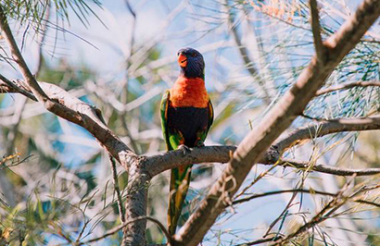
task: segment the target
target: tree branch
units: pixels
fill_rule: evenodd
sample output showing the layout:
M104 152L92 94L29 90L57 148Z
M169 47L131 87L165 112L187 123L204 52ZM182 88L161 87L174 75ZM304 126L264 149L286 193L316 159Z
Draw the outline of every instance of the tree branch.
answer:
M355 82L344 84L333 86L327 88L321 89L317 91L316 96L320 96L326 94L336 91L341 90L348 89L356 87L361 87L376 86L380 86L380 81L358 81L360 82Z
M37 101L37 98L30 92L29 87L26 86L22 83L15 82L17 83L15 83L11 81L2 75L0 73L0 93L18 93L22 94L30 99L34 101Z
M286 190L280 190L267 192L256 194L240 199L233 201L232 204L235 205L250 201L251 200L258 198L275 195L286 193L305 193L313 195L313 194L326 196L335 197L337 196L337 193L333 193L311 189L310 190L306 189L290 189ZM372 202L360 199L353 199L353 196L348 198L352 198L353 203L354 202L371 205L376 206L378 205L373 203Z
M87 130L99 141L101 145L105 147L112 156L116 159L127 169L127 164L133 161L137 161L137 157L118 137L113 134L103 121L100 110L83 102L58 86L48 83L42 82L38 82L39 87L43 89L43 90L49 98L49 103L45 103L45 105L49 111L71 122L81 126ZM24 95L33 100L37 99L31 94L28 86L22 81L16 81L12 82L0 74L0 86L10 88L9 91L16 91Z
M193 213L185 224L178 233L174 235L175 245L181 245L194 246L198 244L213 224L218 216L224 211L226 202L239 188L255 162L257 163L266 150L277 137L287 128L288 128L297 115L301 113L320 87L347 53L358 43L363 35L376 20L380 13L380 4L378 0L365 0L358 8L355 14L341 27L339 31L329 38L326 42L329 49L329 55L325 63L318 65L316 55L313 58L311 62L299 77L296 83L292 87L268 113L257 127L243 140L234 153L232 158L222 175L210 190L206 197L202 200L197 210Z
M262 164L273 164L278 161L282 152L291 147L304 141L334 133L355 131L380 130L380 115L374 116L359 118L347 118L325 121L316 125L300 128L279 139L267 150L262 158L258 162ZM211 162L226 163L230 160L237 147L233 146L206 146L208 147L192 148L185 156L181 150L170 151L162 154L146 157L142 157L141 162L151 177L152 177L164 171L183 165L188 165L196 163L204 163ZM316 171L345 176L355 173L359 175L372 175L377 174L378 170L377 168L362 170L343 169L317 164L310 169ZM302 162L288 159L284 159L277 165L286 166L292 166L298 168L311 168L307 162Z
M281 152L299 143L303 140L312 139L317 137L321 137L330 134L340 132L352 131L375 130L380 129L380 115L373 116L361 118L351 118L331 120L325 121L318 124L307 127L300 128L292 132L285 137L281 138L274 143L275 147L276 145Z
M315 49L316 57L317 57L317 61L323 64L327 57L326 56L327 54L326 49L323 43L321 35L321 31L319 19L319 13L318 9L317 2L316 0L309 0L310 9L311 17L311 22L313 37Z
M380 174L380 168L376 168L356 169L351 169L339 168L332 166L320 164L316 164L310 165L310 161L297 161L289 159L284 159L277 165L285 167L293 167L299 169L307 169L311 171L314 171L329 174L340 176L351 176L355 174L358 176L364 176L375 175Z
M19 67L24 79L30 88L32 92L40 102L45 102L49 100L48 96L44 92L40 87L32 74L29 69L25 61L22 56L20 51L10 29L6 16L1 6L0 7L0 27L2 31L3 36L10 48L12 56L15 61Z

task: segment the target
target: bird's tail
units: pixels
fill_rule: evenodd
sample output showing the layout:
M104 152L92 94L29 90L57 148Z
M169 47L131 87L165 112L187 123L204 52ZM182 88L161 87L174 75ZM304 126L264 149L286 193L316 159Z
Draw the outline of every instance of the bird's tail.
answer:
M171 169L170 192L169 200L168 215L168 226L170 235L175 235L176 229L185 199L189 186L190 182L191 170L191 165L183 167Z

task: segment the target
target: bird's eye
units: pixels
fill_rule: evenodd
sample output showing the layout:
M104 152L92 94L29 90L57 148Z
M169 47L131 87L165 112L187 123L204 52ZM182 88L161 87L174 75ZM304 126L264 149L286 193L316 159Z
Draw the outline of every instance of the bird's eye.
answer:
M196 57L197 55L195 52L191 54L192 57Z

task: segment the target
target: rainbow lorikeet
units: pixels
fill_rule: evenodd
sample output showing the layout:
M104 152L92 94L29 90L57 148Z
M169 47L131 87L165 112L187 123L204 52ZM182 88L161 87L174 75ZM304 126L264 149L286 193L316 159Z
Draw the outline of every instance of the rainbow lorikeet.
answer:
M213 120L213 108L205 87L204 76L204 71L205 65L203 57L197 50L190 48L184 48L178 51L178 62L181 69L180 75L171 89L166 91L161 102L161 121L164 139L166 143L168 151L180 148L186 151L188 147L199 147L204 146L204 142ZM168 211L168 228L171 235L175 234L176 229L186 195L189 187L192 165L188 165L172 169L171 173L169 206Z

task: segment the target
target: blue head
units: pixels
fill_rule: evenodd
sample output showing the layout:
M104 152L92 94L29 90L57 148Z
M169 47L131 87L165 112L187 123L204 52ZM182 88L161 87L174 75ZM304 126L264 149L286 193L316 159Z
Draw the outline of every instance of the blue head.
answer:
M192 48L187 47L179 50L177 54L178 56L178 62L181 68L181 74L188 78L200 78L204 79L204 71L205 65L203 57L201 53L196 50Z

